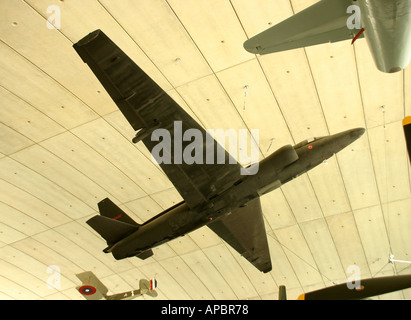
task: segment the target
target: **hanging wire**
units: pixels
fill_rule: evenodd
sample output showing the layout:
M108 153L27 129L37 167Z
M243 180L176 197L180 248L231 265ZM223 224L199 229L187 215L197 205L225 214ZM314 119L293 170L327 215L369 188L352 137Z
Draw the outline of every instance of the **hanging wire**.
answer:
M329 278L319 270L320 269L312 265L307 261L285 245L281 243L277 238L270 234L266 234L269 236L279 244L279 245L287 250L304 263L315 271L319 273L321 277L325 278L327 280L333 284L336 285L337 283Z
M244 96L243 109L245 112L246 104L246 100L249 89L249 87L247 84L244 88Z
M386 212L387 234L390 251L388 263L381 269L377 272L377 274L389 263L392 267L394 275L398 274L393 258L391 243L390 217L390 204L389 200L388 169L388 161L387 154L388 156L387 143L388 143L387 136L386 110L384 104L381 108L383 115L383 123L384 141L384 145L385 173L386 195Z
M268 152L270 149L272 145L274 140L276 139L274 138L273 137L270 141L270 143L267 149L266 153L268 153Z
M387 219L386 217L387 229L387 234L390 250L391 253L390 232L390 223L389 202L389 197L388 176L388 164L387 153L388 155L387 148L387 137L386 128L387 130L386 121L386 110L384 104L381 108L382 113L383 117L383 128L384 158L385 176L386 208L386 213ZM391 263L393 268L393 271L395 275L397 274L394 263L393 264L389 259L388 263ZM387 266L387 264L386 264L376 273L378 274L381 270ZM384 215L383 205L382 206L382 211ZM392 253L389 254L392 255Z
M388 263L384 264L384 266L379 269L381 270L378 271L373 275L370 277L372 278L376 277L390 262L386 262Z
M382 106L381 108L383 115L383 124L384 154L384 158L385 164L384 162L385 172L386 197L387 215L387 229L388 241L390 241L390 235L389 206L389 198L388 177L388 171L387 156L388 152L387 151L387 147L386 118L386 113L385 106ZM390 248L391 250L391 246L390 244Z

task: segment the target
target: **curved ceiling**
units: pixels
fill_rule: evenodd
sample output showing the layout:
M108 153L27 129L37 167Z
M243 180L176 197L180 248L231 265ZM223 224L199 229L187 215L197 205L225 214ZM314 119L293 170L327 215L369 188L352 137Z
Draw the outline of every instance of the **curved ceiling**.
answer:
M312 0L124 0L120 1L104 0L0 0L0 9L0 218L0 299L83 299L74 287L81 284L74 274L92 270L114 294L138 287L139 279L157 277L159 299L277 299L279 285L287 285L289 298L295 298L301 293L346 281L351 266L358 266L363 278L396 274L411 274L410 264L388 263L390 252L398 259L411 260L410 170L401 123L404 116L411 113L411 70L387 75L376 69L365 40L358 40L353 46L347 41L256 57L241 47L245 40L316 2ZM366 127L366 132L362 138L320 166L262 198L262 203L273 266L271 273L262 274L208 229L203 228L155 249L154 256L146 260L130 259L119 261L101 251L106 243L84 222L97 213L97 203L108 196L138 222L143 222L182 199L158 166L154 165L143 145L131 143L134 132L98 81L72 48L73 44L95 29L101 29L165 90L206 128L259 129L261 159L286 144L295 144L309 137L327 135L357 127ZM379 297L386 299L411 299L411 290L406 290ZM46 22L49 17L60 29L49 28Z

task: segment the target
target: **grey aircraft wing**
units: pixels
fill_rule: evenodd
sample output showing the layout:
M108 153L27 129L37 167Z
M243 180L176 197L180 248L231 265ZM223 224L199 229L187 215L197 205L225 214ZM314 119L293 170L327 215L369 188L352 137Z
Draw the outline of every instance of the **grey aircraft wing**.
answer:
M253 264L256 268L265 273L271 271L272 267L268 245L260 200L260 198L256 198L248 203L245 207L241 207L235 210L229 215L221 218L207 225L218 235L245 258Z
M152 141L151 135L155 129L167 130L171 137L170 149L162 149L170 157L171 163L160 163L161 167L191 209L206 202L231 186L236 181L240 179L240 171L242 166L236 161L182 108L142 70L112 41L100 30L95 30L73 46L85 63L87 63L136 132L140 130L132 141L136 142L142 140L151 153L161 141L161 137L156 141ZM175 121L179 122L182 132L192 129L197 132L201 132L203 139L201 143L193 145L196 140L185 141L180 137L175 137ZM202 155L201 163L188 164L181 159L182 153L193 148ZM219 151L224 153L224 164L216 164ZM175 141L179 138L183 142L179 145L175 145ZM214 159L205 158L211 154ZM174 156L177 148L177 157ZM207 140L212 142L207 144Z
M88 300L99 300L104 297L105 298L107 294L108 290L106 286L95 276L93 272L87 271L77 274L76 273L77 278L82 282L82 285L75 288Z
M101 294L106 295L108 291L107 287L95 276L93 272L89 271L87 271L77 274L76 273L77 278L81 281L82 281L83 286L85 284L94 286Z
M347 21L350 16L347 12L348 7L354 3L350 0L321 0L315 4L272 27L256 35L245 42L243 47L249 52L263 55L276 52L299 48L331 42L336 42L354 38L359 31L356 29L349 29L347 25ZM359 34L359 38L364 37L364 34Z

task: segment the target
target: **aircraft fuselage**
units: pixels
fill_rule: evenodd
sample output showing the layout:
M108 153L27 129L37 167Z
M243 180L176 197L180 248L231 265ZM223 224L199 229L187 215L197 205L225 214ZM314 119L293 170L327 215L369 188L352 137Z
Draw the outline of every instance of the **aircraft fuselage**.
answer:
M395 1L389 0L363 0L352 2L361 8L361 14L362 24L365 30L365 37L373 56L378 69L387 73L392 73L400 71L406 68L410 61L411 55L411 0L405 0Z
M286 146L278 150L260 162L258 173L254 175L245 175L226 190L215 196L204 204L195 208L189 208L186 203L182 202L154 217L139 227L138 230L108 248L106 252L111 252L116 259L121 259L137 255L144 251L186 234L232 212L236 208L246 205L251 200L275 189L315 167L356 140L364 133L364 129L359 128L328 136L315 139L311 141L306 140L294 146Z

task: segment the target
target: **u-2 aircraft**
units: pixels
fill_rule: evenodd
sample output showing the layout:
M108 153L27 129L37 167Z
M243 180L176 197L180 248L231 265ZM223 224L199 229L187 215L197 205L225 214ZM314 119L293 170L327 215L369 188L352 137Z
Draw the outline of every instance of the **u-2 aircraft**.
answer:
M86 222L106 240L108 246L102 251L112 253L115 259L122 259L136 256L144 260L153 255L152 248L162 244L206 225L263 273L271 271L272 267L260 200L260 196L277 188L318 165L335 154L360 137L365 132L362 127L329 136L306 140L294 146L286 145L259 162L258 172L254 174L242 174L243 170L254 170L253 165L246 168L232 159L228 152L212 137L215 161L189 164L184 161L174 161L174 151L173 134L175 121L180 121L184 132L190 129L197 129L209 142L210 135L114 43L100 30L96 30L74 44L74 48L105 88L120 110L137 133L133 140L134 144L141 140L151 153L158 142L151 139L151 135L158 127L168 131L173 141L163 152L169 153L172 159L171 163L161 162L160 166L182 197L183 201L160 213L142 224L138 224L108 198L98 203L100 213ZM197 147L203 148L204 157L209 154L209 145L202 142ZM226 160L221 164L216 157L222 151ZM194 142L182 140L182 150Z
M374 0L370 1L360 0L321 0L313 5L270 28L252 37L244 43L244 48L249 52L262 55L287 50L315 45L352 39L352 44L356 39L365 37L377 67L381 71L387 73L393 73L403 70L408 66L411 56L411 0Z

